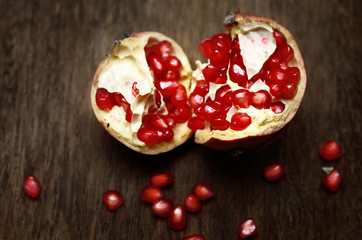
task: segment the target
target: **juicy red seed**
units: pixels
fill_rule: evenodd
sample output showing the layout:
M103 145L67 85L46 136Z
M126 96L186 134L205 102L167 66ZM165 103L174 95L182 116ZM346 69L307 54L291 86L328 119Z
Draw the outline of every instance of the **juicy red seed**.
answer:
M179 204L176 204L171 212L171 214L169 220L169 225L172 229L176 230L180 230L184 228L186 224L186 212L183 206Z
M152 146L161 142L162 140L163 134L159 135L158 131L142 127L138 130L137 135L138 139L146 144L146 146Z
M275 57L273 57L269 59L266 64L267 64L267 67L271 69L279 67L280 63L280 62L279 58Z
M187 105L184 105L180 106L176 106L175 110L174 111L175 119L177 123L183 123L190 119L191 115L191 110L189 106Z
M209 92L209 84L208 82L204 80L199 80L201 81L197 81L196 86L194 92L198 93L199 95L204 96Z
M188 127L194 132L195 132L199 129L201 130L205 128L205 121L198 117L193 117L189 120L188 125Z
M174 175L170 172L164 172L156 174L151 177L151 183L156 186L163 187L164 187L172 183L174 179Z
M286 40L283 34L279 31L275 29L274 30L273 35L276 41L277 46L281 46L286 44Z
M171 56L166 59L165 60L166 68L167 70L171 70L177 72L181 69L182 65L180 61L177 57L173 56Z
M215 195L213 191L211 190L210 186L206 183L198 183L193 187L193 191L197 197L200 201L206 200L214 197Z
M156 72L158 74L159 74L164 71L165 67L165 66L161 58L156 55L156 53L152 52L148 54L147 59L148 64L150 68Z
M167 102L165 100L166 108L168 111L169 112L173 112L174 110L174 105L171 101Z
M102 88L98 88L96 94L96 103L99 109L104 110L111 110L114 105L113 99L112 96L106 89Z
M238 85L246 89L250 89L251 87L254 83L254 80L253 82L250 78L250 80L243 82L240 84Z
M203 74L206 81L209 82L214 82L219 75L219 70L210 64L206 66L202 71Z
M236 53L240 54L240 46L238 37L235 37L231 44L231 51L232 53Z
M338 143L332 140L329 140L324 143L320 149L319 153L322 158L329 161L339 159L342 155L342 149Z
M294 52L290 45L286 45L282 47L281 47L278 52L278 56L282 61L289 62L294 56Z
M162 72L160 79L162 81L179 81L180 79L180 73L177 71L169 70L165 70L167 71Z
M285 82L286 78L286 74L282 71L280 69L274 68L276 69L272 69L267 73L270 73L266 76L267 78L267 79L277 84L283 85L282 84Z
M241 108L249 108L252 102L252 94L247 90L243 89L239 89L235 91L234 90L232 97L232 101L233 105L237 106Z
M191 235L183 238L180 240L206 240L206 238L201 235L197 234L193 234Z
M271 103L270 109L275 113L278 114L283 112L285 108L285 104L283 102L277 101L279 102L275 102Z
M212 43L211 42L211 38L207 38L203 40L202 40L199 45L199 50L203 55L204 57L208 59L213 51Z
M278 84L274 83L270 83L272 84L269 84L270 89L270 93L275 97L278 98L282 98L282 87Z
M125 116L126 121L131 122L133 114L132 110L129 108L128 107L126 114L126 118Z
M191 93L189 97L188 102L192 108L194 108L200 105L204 102L204 97L195 92Z
M155 201L152 206L152 213L156 216L163 218L166 218L170 216L173 209L173 200L171 199L160 199L156 201Z
M229 128L229 124L230 124L226 119L226 114L222 113L223 112L219 112L212 116L210 123L211 125L211 127L215 130L219 130L223 131Z
M186 105L187 101L187 95L186 88L182 85L180 84L179 86L174 93L173 95L172 93L171 99L172 103L176 106L179 106Z
M287 77L287 81L297 84L299 83L300 79L300 71L298 67L292 67L288 68L286 73Z
M325 187L329 190L335 192L337 191L341 183L342 179L342 177L338 170L334 170L331 172L323 178L322 182Z
M109 190L103 194L103 201L106 207L109 211L113 211L119 208L123 203L124 199L123 197L118 191L114 190Z
M201 205L200 201L196 196L196 195L192 193L188 193L190 194L186 195L184 202L184 207L186 211L194 213L200 211L201 207Z
M228 61L228 57L227 53L225 53L218 51L214 51L210 56L210 64L218 69L221 69L227 67Z
M215 100L220 102L223 103L230 103L233 95L232 92L232 91L229 85L224 85L217 90L215 94Z
M231 40L230 35L222 33L220 34L215 34L211 39L212 45L214 50L218 50L219 51L227 54L230 50L231 44Z
M247 78L246 71L245 67L237 64L231 64L230 69L229 67L229 72L230 80L240 85L242 83L248 80Z
M286 72L288 68L288 66L286 62L282 62L279 64L279 68L284 72Z
M38 197L41 190L41 185L38 179L33 176L27 176L26 178L25 176L23 183L23 187L27 195L32 198L36 198Z
M199 117L205 120L210 122L211 119L216 113L221 111L221 104L220 104L216 102L209 101L207 102L206 102L199 107L201 107L199 113L200 116ZM196 113L197 115L197 110Z
M132 85L132 95L136 97L137 97L137 96L139 93L139 89L137 87L137 82L134 82Z
M171 129L166 131L163 133L163 141L168 142L172 141L172 140L174 136L174 133Z
M147 185L142 189L141 194L141 201L146 202L153 203L163 198L163 193L159 186L151 185Z
M142 123L144 124L144 127L149 129L156 130L164 132L170 129L164 116L155 114L146 114L148 115L144 115L142 119Z
M232 117L231 119L230 128L237 131L243 130L247 128L251 123L252 122L251 118L248 114L244 113L235 113Z
M265 168L263 173L264 177L267 181L274 181L278 179L284 175L285 173L285 169L284 165L280 162L279 162L272 164L266 167Z
M254 219L250 218L247 218L241 223L238 229L239 236L243 239L244 239L257 234L258 230L255 223Z
M166 121L169 127L172 128L176 125L176 121L174 117L175 116L167 115L165 118Z
M171 53L172 47L171 43L165 40L160 42L157 45L157 52L160 57L165 58L169 57Z
M163 96L166 97L171 96L176 90L179 86L180 84L176 81L159 81L155 83L156 88L160 91Z
M259 90L259 91L252 94L252 103L251 101L252 106L253 106L258 109L267 108L269 108L271 103L271 95L265 90Z
M287 83L283 85L282 90L282 97L285 99L294 99L292 98L296 95L297 91L297 88L295 84L293 83Z
M219 74L214 81L214 83L219 84L225 84L227 80L227 78L226 73L220 72Z

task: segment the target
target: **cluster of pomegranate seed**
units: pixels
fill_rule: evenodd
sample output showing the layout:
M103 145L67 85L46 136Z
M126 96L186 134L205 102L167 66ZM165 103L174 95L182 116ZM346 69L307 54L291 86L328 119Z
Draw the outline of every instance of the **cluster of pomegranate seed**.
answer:
M176 230L180 230L184 228L186 224L186 211L194 213L200 211L201 207L201 201L203 201L214 197L214 194L209 185L205 183L200 183L196 184L193 188L193 192L186 195L185 199L183 204L174 204L172 199L165 198L161 188L165 187L173 183L174 177L171 172L164 172L153 175L151 178L151 185L147 185L142 189L141 194L141 201L145 202L152 203L152 213L156 216L163 218L169 218L169 225L172 229ZM191 238L201 235L193 235L185 239L199 239L197 238Z
M233 114L230 121L226 120L227 113L233 105L238 109L246 109L252 106L258 109L269 109L277 114L283 112L285 108L285 104L280 100L285 99L292 99L296 94L298 84L300 80L300 70L296 67L291 67L287 64L293 59L294 55L293 49L288 45L286 39L278 30L274 30L273 35L276 41L277 46L275 51L264 64L261 70L251 78L249 80L240 50L240 46L238 36L231 41L230 35L226 34L217 34L210 38L203 39L198 48L205 58L209 59L209 63L202 71L204 79L198 81L194 90L191 94L188 101L196 116L191 118L188 125L193 131L205 128L205 121L210 123L211 128L215 130L223 130L230 129L238 131L246 128L251 124L252 120L248 113L237 112ZM259 79L269 86L270 92L265 90L261 90L254 92L249 91L250 87ZM216 91L214 101L209 98L205 99L208 92L210 82L221 85ZM229 77L232 82L237 83L240 88L234 91L227 84L227 71ZM267 42L268 39L262 39Z
M322 158L327 161L332 161L341 158L342 154L342 149L338 143L332 140L329 140L324 143L320 149L319 153ZM342 181L342 177L339 171L335 169L327 174L322 180L322 184L323 184L325 188L333 192L337 191Z
M124 199L123 197L118 191L114 190L109 190L103 194L103 201L106 207L109 211L113 211L119 208L123 203Z
M41 189L41 185L39 181L36 177L32 176L27 176L26 178L25 176L23 183L23 187L27 195L32 198L36 198L39 196Z

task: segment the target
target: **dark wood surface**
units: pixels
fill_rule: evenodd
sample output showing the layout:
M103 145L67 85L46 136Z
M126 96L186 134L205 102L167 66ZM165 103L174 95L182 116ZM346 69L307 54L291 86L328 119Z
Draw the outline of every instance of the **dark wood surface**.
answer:
M254 218L259 229L258 239L362 239L362 160L362 119L361 108L362 92L361 1L355 0L287 1L283 0L235 1L155 1L130 0L126 1L12 1L0 0L0 87L1 91L0 100L0 239L178 239L192 233L202 234L209 240L238 239L237 228L240 222L247 217ZM194 67L194 61L201 58L198 48L199 40L225 30L222 24L225 13L238 7L245 13L272 18L288 28L296 39L304 57L308 78L307 90L299 112L285 134L269 147L261 152L234 157L196 144L191 140L171 152L157 156L145 156L129 150L110 136L95 119L90 104L90 92L91 80L97 65L112 48L114 40L119 39L121 34L151 30L162 32L174 39L183 47ZM169 170L176 176L174 184L165 190L165 195L180 203L196 182L208 182L216 193L216 198L205 203L200 213L187 215L187 227L181 231L170 230L166 221L153 216L149 205L140 202L140 191L149 181L151 174ZM341 159L332 163L323 162L318 155L319 146L328 139L334 139L341 143L344 153ZM323 166L333 166L343 174L343 182L337 193L333 194L325 190L321 184ZM267 183L262 176L263 167L276 161L283 161L287 170L286 175L277 183ZM102 201L102 193L110 189L118 189L125 197L125 204L115 212L107 212ZM44 188L38 201L28 198L22 188L22 181L26 175L35 175L41 182Z

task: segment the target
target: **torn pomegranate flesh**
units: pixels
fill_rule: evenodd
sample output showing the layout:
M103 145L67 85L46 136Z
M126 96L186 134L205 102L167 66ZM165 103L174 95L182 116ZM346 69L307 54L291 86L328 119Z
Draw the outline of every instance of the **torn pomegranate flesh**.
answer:
M39 181L36 177L32 176L27 176L26 178L25 176L23 183L23 187L27 195L31 197L32 198L36 198L39 196L41 188L41 185Z
M249 237L257 234L258 230L256 226L255 221L251 218L247 218L249 219L245 219L240 225L238 229L239 236L243 239L245 239Z
M199 49L205 58L209 59L209 62L202 71L204 80L199 80L188 101L199 120L193 119L189 125L192 130L203 129L205 125L201 120L209 123L211 128L215 130L223 130L230 129L238 131L245 129L253 122L250 116L238 112L233 115L230 122L226 120L228 112L233 105L236 109L249 108L251 105L257 109L269 109L278 114L283 112L285 108L285 104L282 100L288 100L293 99L297 92L300 79L300 71L298 67L288 66L289 62L294 58L294 51L287 43L286 39L278 30L274 30L273 35L276 41L276 49L263 65L262 69L256 74L252 78L248 79L246 68L241 53L238 35L232 40L228 34L217 34L200 42ZM259 79L269 87L269 91L261 90L254 92L249 91L250 87ZM204 99L209 90L208 82L220 84L215 93L215 99ZM226 84L227 74L231 81L237 84L241 88L232 91L229 85ZM269 39L264 38L261 43L267 43Z
M336 192L338 189L342 181L342 177L338 170L334 170L331 172L323 178L322 182L325 187L329 190L333 192Z
M122 195L117 191L113 190L109 190L103 194L103 201L106 207L109 211L113 211L119 208L123 203L124 199Z

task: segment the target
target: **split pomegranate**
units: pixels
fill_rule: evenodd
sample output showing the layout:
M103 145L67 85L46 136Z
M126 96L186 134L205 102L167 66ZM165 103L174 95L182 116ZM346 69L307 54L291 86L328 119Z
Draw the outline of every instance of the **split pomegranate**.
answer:
M123 203L124 199L123 197L118 191L114 190L109 190L103 194L103 201L106 207L109 211L113 211L119 208Z
M258 230L255 223L254 219L250 218L247 218L241 223L238 229L239 236L243 239L244 239L257 234Z
M193 73L191 92L189 101L194 113L189 123L189 127L195 132L195 142L221 150L229 150L236 147L249 150L258 149L270 143L293 118L302 100L306 85L306 75L302 57L295 41L289 31L279 24L269 19L237 13L231 13L227 17L225 23L227 31L202 40L199 46L199 50L208 61L207 63L196 62L197 68Z
M181 230L185 227L186 223L186 212L183 206L179 204L176 204L173 209L171 213L171 215L169 219L169 225L172 229L177 230Z
M26 178L25 176L23 183L23 187L27 195L32 198L36 198L39 196L41 189L41 185L39 181L36 177L32 176L27 176Z
M279 162L272 164L266 167L264 170L263 175L264 173L264 178L268 181L274 181L282 177L285 173L285 169L284 165L280 162Z
M152 184L160 187L164 187L172 183L174 179L174 177L172 173L170 172L164 172L156 174L151 177L151 182Z
M170 216L173 209L173 200L169 199L160 199L153 203L152 208L152 213L157 216L163 218Z
M332 140L329 140L324 143L320 149L319 153L322 158L328 161L339 159L342 155L342 149L338 144L338 143Z
M193 234L191 235L183 238L180 240L206 240L206 238L199 234Z
M153 32L143 32L134 34L117 42L111 54L102 61L97 70L93 80L91 97L93 110L98 119L109 133L122 143L134 150L146 154L156 154L171 150L184 142L193 134L187 125L192 113L188 100L191 72L191 68L187 58L179 45L171 39L159 33Z
M210 186L206 183L198 183L193 187L193 191L194 193L200 201L206 200L214 197L215 195L213 191L211 190Z
M322 182L325 187L329 190L333 192L336 192L338 189L342 181L342 177L338 170L334 170L331 172L323 178Z
M146 202L153 203L163 198L163 193L159 186L151 185L147 185L142 189L141 194L141 201Z
M201 207L201 205L200 201L196 196L196 195L192 193L188 193L190 194L186 195L184 202L184 207L186 211L194 213L200 211Z

